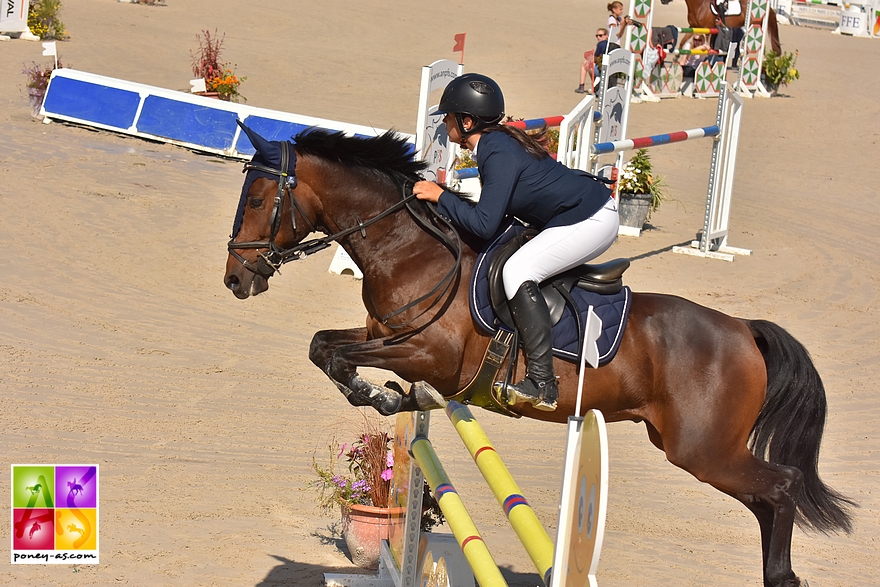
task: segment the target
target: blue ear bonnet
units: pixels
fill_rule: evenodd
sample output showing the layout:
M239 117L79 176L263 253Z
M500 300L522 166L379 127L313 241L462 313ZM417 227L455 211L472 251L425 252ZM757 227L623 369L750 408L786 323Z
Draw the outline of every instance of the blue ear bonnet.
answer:
M246 177L242 189L232 229L231 240L236 238L243 222L248 193L254 181L258 178L263 177L278 182L282 179L278 174L273 174L258 168L249 167L253 165L273 169L279 169L281 165L281 142L260 140L259 148L264 148L269 151L268 155L260 150L256 152L250 163L245 165ZM296 188L296 178L295 174L296 156L294 149L294 143L288 141L288 151L289 155L287 183L291 189ZM252 130L247 134L251 138ZM245 130L250 130L242 125Z

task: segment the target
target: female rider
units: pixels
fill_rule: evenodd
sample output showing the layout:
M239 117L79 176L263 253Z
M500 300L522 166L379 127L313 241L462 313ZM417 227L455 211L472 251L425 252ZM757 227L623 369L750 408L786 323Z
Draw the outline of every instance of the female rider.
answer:
M558 389L554 373L550 313L537 285L547 278L593 259L609 248L617 237L619 220L616 203L605 185L588 175L557 163L533 137L518 129L500 124L504 114L504 100L500 87L489 77L471 73L460 76L449 83L442 96L438 112L443 114L449 139L474 153L482 183L480 198L476 204L461 199L434 182L422 181L416 183L413 190L419 199L437 203L439 212L460 227L484 239L493 237L505 221L515 216L540 232L507 260L502 272L503 285L527 360L527 373L525 379L507 388L516 401L529 403L539 410L551 411L556 408Z

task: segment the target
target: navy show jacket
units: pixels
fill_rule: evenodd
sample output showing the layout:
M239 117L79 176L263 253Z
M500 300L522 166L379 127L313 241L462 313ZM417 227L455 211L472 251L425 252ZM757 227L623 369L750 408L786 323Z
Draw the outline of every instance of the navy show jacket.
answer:
M610 190L602 183L579 171L570 169L550 157L539 160L530 155L515 139L501 130L482 134L476 150L476 159L482 183L480 199L476 204L466 201L447 191L442 192L438 202L438 210L460 227L484 239L491 238L508 216L514 216L540 230L550 227L572 225L587 219L604 206L611 194Z

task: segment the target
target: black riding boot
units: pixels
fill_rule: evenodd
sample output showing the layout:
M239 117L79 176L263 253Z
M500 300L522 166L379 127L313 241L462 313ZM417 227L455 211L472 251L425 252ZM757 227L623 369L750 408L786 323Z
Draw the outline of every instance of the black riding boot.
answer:
M554 375L550 313L545 301L536 283L531 280L522 284L509 303L514 321L521 338L527 360L527 375L522 381L507 388L515 402L524 401L543 411L552 411L556 409L558 394L558 386Z

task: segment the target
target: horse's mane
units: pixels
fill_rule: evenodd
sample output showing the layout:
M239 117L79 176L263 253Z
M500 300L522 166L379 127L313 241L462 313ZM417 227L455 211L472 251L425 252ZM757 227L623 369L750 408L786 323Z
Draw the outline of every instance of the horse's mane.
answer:
M314 156L347 166L372 169L391 175L398 173L410 178L414 178L427 167L426 162L413 160L413 147L401 136L390 130L376 137L350 137L339 131L333 132L316 128L310 128L300 133L294 138L297 151L301 154Z

